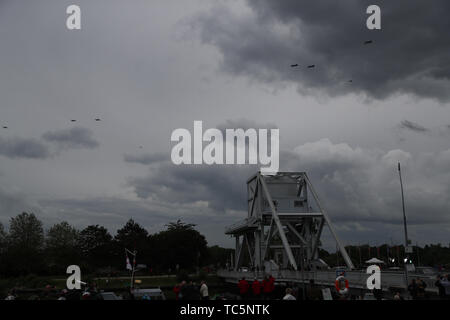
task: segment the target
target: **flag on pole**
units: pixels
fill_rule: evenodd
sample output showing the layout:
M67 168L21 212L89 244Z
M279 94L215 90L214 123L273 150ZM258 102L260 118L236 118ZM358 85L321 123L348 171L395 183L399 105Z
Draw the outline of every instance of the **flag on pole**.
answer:
M132 265L131 267L130 261L127 255L126 258L126 269L131 271L132 269Z
M136 264L136 253L129 250L125 248L126 262L126 269L132 271L133 271L134 268ZM128 256L128 254L129 252L132 256L133 254L133 266L131 265L130 260Z

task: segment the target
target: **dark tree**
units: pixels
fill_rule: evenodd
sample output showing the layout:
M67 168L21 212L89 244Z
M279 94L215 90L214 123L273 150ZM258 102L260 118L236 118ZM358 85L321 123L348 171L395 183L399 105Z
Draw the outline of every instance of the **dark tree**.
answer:
M78 246L80 251L84 258L86 265L90 268L95 268L106 267L111 265L113 260L113 254L112 237L109 233L107 229L101 226L97 225L91 225L82 230L78 238Z
M137 250L137 264L149 264L151 261L151 247L149 241L148 232L132 219L130 219L122 228L118 230L116 235L114 239L115 241L115 256L118 263L121 269L125 267L124 260L124 252L125 248L131 251Z
M166 270L170 268L173 270L178 263L181 269L193 269L196 267L201 265L203 260L207 254L207 242L204 236L194 229L195 225L193 224L186 224L179 220L175 223L169 223L167 226L167 230L160 232L152 237L158 259L158 264L160 265Z
M4 227L2 223L0 223L0 255L6 251L7 241L7 234L4 229Z
M53 226L48 230L46 240L46 251L48 259L48 263L51 270L57 273L64 273L68 266L74 264L80 264L79 260L81 256L77 247L77 242L79 235L78 231L66 222L62 222Z
M223 248L216 245L214 246L208 247L207 252L208 252L207 257L203 262L206 265L210 265L217 268L221 267L225 267L227 263L230 263L231 258L231 254L234 254L234 249Z
M115 239L120 245L131 250L135 248L145 249L146 243L147 245L148 232L132 219L130 219L122 228L118 230Z
M44 233L41 220L40 222L33 213L24 213L10 219L10 226L9 230L7 251L5 261L9 273L16 275L41 272L44 267L43 251L44 237Z
M0 223L0 262L3 261L8 257L6 255L7 251L7 233L5 232L3 224ZM0 274L4 274L6 270L6 266L4 263L0 263Z

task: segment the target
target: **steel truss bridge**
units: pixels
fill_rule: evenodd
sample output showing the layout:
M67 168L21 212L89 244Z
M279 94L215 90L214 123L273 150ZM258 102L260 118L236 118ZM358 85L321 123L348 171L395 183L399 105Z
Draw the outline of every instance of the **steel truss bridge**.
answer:
M236 283L241 277L262 279L265 273L270 273L280 282L306 283L313 279L317 285L333 286L337 276L336 271L324 270L324 263L319 258L318 251L320 244L320 239L324 226L328 228L346 265L346 278L349 282L350 287L362 289L366 288L367 277L371 276L363 271L356 271L354 266L345 248L339 239L330 219L323 207L314 188L305 172L280 172L275 175L263 175L259 172L247 181L248 207L248 213L246 218L226 228L225 233L235 238L235 249L230 270L219 270L218 275L226 281ZM381 280L383 289L393 288L406 289L404 272L382 272ZM422 278L427 284L427 289L431 291L438 291L434 284L435 279L421 275L410 275L415 278Z

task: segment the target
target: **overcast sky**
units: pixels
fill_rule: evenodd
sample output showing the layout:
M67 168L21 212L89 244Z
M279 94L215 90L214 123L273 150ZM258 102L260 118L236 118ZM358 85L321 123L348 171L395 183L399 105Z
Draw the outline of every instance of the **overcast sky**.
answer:
M246 166L178 167L170 162L170 134L177 128L193 129L193 120L202 120L207 128L280 128L281 171L307 171L345 244L401 242L403 233L397 162L402 162L410 237L414 243L450 243L450 25L448 0L376 1L382 10L382 31L371 31L366 28L366 9L373 1L239 0L141 0L78 0L82 13L82 31L66 30L66 7L75 2L63 0L44 1L0 0L0 221L7 227L10 218L24 211L34 211L47 227L64 220L81 229L91 224L103 224L114 233L131 217L152 232L160 231L168 222L179 219L196 224L210 244L233 246L233 241L223 233L224 227L246 216L245 180L259 168ZM326 247L333 246L325 234Z

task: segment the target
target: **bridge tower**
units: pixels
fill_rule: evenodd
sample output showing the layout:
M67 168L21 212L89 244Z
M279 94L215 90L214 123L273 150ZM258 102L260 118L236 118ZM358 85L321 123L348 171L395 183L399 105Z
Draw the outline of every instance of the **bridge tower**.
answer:
M260 270L264 270L264 262L270 260L270 255L278 255L282 268L297 270L313 266L318 257L318 249L323 228L326 223L335 240L347 267L353 269L354 267L344 247L338 238L330 220L320 203L317 194L305 172L280 172L275 175L263 175L259 172L247 181L248 206L248 214L247 218L226 228L226 234L234 236L236 242L234 262L234 269L238 270L243 264L244 256L248 258L251 266Z

